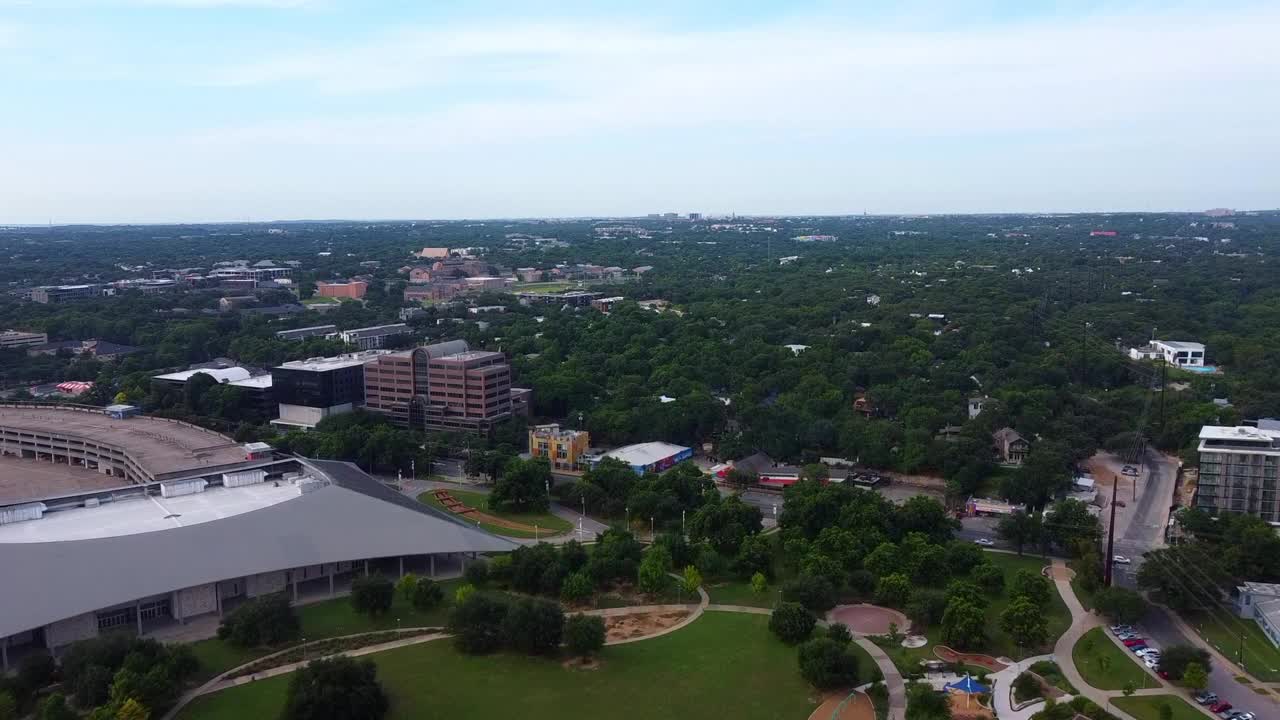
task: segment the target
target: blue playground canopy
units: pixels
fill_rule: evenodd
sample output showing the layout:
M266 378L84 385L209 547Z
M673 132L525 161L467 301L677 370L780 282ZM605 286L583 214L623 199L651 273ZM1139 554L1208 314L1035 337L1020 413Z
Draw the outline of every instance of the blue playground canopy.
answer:
M970 676L966 675L964 679L945 685L945 690L957 690L972 694L989 692L989 688L976 682Z

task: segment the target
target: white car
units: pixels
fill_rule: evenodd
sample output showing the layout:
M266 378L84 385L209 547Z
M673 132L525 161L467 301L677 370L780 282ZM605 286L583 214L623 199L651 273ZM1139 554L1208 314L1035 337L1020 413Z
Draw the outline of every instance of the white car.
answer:
M996 544L991 539L985 538L980 538L973 541L977 544L984 547L992 547Z
M1114 555L1113 558L1113 563L1127 565L1131 563L1130 559L1124 556L1120 555Z

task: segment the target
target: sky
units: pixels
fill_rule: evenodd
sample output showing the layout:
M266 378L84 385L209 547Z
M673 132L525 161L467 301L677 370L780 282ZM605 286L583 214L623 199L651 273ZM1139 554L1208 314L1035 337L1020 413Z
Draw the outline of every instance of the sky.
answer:
M1280 3L1245 0L1072 2L945 0L544 2L540 0L0 0L0 223L268 221L286 219L392 219L590 216L674 212L790 214L1200 210L1211 207L1276 208L1280 198Z

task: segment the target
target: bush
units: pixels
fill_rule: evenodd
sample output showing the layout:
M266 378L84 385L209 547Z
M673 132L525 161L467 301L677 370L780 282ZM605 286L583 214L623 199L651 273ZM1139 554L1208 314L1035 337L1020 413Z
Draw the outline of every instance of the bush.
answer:
M284 710L280 720L378 720L387 714L389 702L376 676L376 665L370 660L361 660L340 656L329 659L315 660L295 672L289 683Z
M588 657L600 651L604 644L606 637L605 623L601 617L577 614L567 618L564 627L564 638L569 651L575 656Z
M728 572L730 565L729 561L708 544L704 543L698 547L695 564L704 577L711 578L718 578L723 576Z
M394 585L390 580L379 574L368 576L357 577L352 583L350 597L351 605L356 612L373 617L384 614L389 611L392 605L394 596Z
M984 593L995 595L1002 591L1005 583L1003 570L992 564L988 563L976 567L970 574L970 578Z
M684 567L695 563L697 556L695 549L683 536L677 533L662 533L654 540L653 547L663 547L667 552L671 560L671 568Z
M33 691L43 688L54 681L57 671L57 663L50 654L42 652L37 652L25 657L19 664L17 675L18 682Z
M1147 602L1140 594L1127 588L1115 587L1099 589L1094 596L1093 601L1094 606L1097 611L1115 622L1126 624L1138 622L1145 614L1147 610Z
M395 590L406 603L412 604L413 602L419 580L419 576L413 573L408 573L401 577L395 584Z
M488 560L489 580L497 585L506 585L511 582L512 566L512 561L510 555L509 554L499 555Z
M827 690L850 687L857 682L857 658L844 646L828 638L815 638L799 645L798 660L802 677L818 690Z
M490 577L488 561L478 559L473 561L465 568L464 575L464 579L469 583L478 588L485 587L489 581Z
M563 601L569 603L577 603L582 602L590 598L594 590L590 577L583 570L567 576L561 586L560 596Z
M562 640L565 619L564 614L558 603L541 598L523 597L510 602L503 624L504 639L509 646L524 653L534 655L547 655L557 651Z
M853 637L850 631L846 625L842 623L833 623L827 626L826 634L828 638L838 643L842 646L846 646L852 643Z
M0 690L0 720L16 720L18 717L18 704L12 692Z
M38 720L77 720L78 716L67 704L65 696L60 693L53 693L47 697L39 704L37 714Z
M795 645L809 638L816 624L816 618L800 604L793 602L783 602L770 614L769 629L785 643Z
M782 587L782 595L785 600L796 602L808 609L815 612L825 612L836 605L836 590L825 577L814 575L801 575L784 583Z
M72 688L76 706L84 708L95 707L107 701L110 687L114 673L109 669L100 665L90 665L77 674Z
M768 586L767 580L763 573L757 572L750 578L750 587L752 592L756 594L762 594L767 590Z
M1188 665L1192 663L1198 663L1207 672L1211 667L1211 658L1208 652L1200 648L1186 645L1172 645L1164 648L1160 662L1160 669L1168 673L1171 677L1181 679Z
M947 603L946 595L941 591L930 589L918 589L911 594L910 599L905 608L905 614L918 626L927 626L934 625L940 622L945 611Z
M477 591L469 586L462 586L471 589L465 598L460 598L450 615L448 629L454 636L455 646L462 652L470 654L482 654L496 651L504 645L504 624L510 605L508 596L498 593Z
M559 552L555 546L545 543L540 543L532 546L521 546L511 553L511 587L517 591L529 594L559 594L565 572L561 566Z
M440 584L429 578L419 578L415 584L411 602L412 606L419 611L426 611L437 607L444 601L444 590Z
M273 645L297 638L300 633L300 623L288 596L282 592L250 599L223 617L218 629L218 637L238 647L252 647Z
M902 607L906 605L910 597L912 585L908 577L902 574L896 573L884 576L880 579L876 587L875 596L876 603L891 607Z
M684 568L682 576L681 583L683 591L692 596L697 596L703 581L702 577L695 566L689 565Z
M1021 702L1042 696L1039 682L1031 675L1027 673L1022 673L1017 676L1012 684L1015 700Z
M877 584L877 578L870 572L864 569L858 569L850 573L847 582L848 587L854 592L864 596L873 593Z
M670 585L671 579L667 572L670 562L670 556L663 547L652 547L644 556L638 570L638 581L640 589L646 593L657 594L666 590Z

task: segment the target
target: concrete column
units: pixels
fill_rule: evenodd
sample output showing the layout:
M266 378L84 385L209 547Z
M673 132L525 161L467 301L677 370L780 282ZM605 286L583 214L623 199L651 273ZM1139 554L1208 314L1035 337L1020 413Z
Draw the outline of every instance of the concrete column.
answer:
M0 639L0 672L7 672L9 669L7 650L9 639L7 636Z
M403 578L405 574L404 567L404 560L403 556L399 556L399 577Z
M291 571L290 575L292 583L292 588L293 602L297 603L298 599L298 590L297 569Z
M434 578L436 576L435 563L435 555L434 553L429 556L430 560L430 577Z
M140 600L135 601L135 615L137 630L139 636L143 635L142 621L140 613Z
M329 583L329 592L330 596L335 596L335 584L334 577L336 570L336 565L334 570L330 572L328 577Z
M215 603L218 616L221 617L223 612L222 600L220 590L219 583L214 583L215 591Z
M364 576L367 577L369 576L369 562L366 558L366 560L364 560Z

